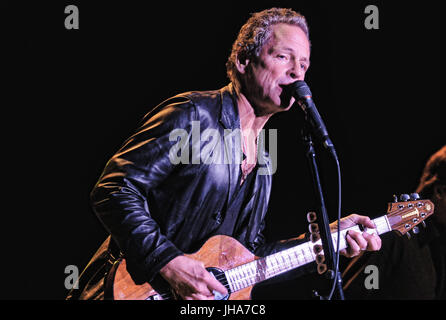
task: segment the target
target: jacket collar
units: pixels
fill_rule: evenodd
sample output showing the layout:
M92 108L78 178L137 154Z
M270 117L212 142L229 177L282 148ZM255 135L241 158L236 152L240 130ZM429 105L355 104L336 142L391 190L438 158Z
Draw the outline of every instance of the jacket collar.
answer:
M229 129L236 129L236 128L240 129L240 118L239 114L238 109L235 90L232 83L230 83L224 87L220 90L221 96L221 104L220 121L224 127L224 128Z

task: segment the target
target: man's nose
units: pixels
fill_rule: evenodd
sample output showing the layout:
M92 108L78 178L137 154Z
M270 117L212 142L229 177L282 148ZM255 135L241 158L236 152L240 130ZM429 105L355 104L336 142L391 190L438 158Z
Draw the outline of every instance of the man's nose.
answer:
M288 70L288 76L293 80L304 80L305 71L302 69L299 62L295 62L297 63L293 63L292 67Z

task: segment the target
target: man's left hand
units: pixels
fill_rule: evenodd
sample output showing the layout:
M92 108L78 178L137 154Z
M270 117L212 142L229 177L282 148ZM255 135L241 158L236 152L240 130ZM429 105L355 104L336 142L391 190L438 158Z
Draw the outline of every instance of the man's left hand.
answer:
M381 238L376 234L370 234L366 232L358 232L351 230L346 234L346 239L348 246L346 249L340 250L340 254L350 258L359 255L363 251L376 251L380 250L381 246ZM351 227L355 225L362 225L368 228L374 229L376 227L369 217L356 214L353 214L341 219L339 224L341 230ZM332 232L337 230L337 221L329 225L332 231Z

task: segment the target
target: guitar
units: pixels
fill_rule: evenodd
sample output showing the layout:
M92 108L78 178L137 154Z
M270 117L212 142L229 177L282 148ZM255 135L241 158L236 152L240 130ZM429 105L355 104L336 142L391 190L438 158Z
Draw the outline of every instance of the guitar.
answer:
M213 274L228 290L228 295L222 299L237 300L249 300L253 285L283 273L303 266L321 258L321 239L306 242L285 250L263 257L257 257L236 240L228 236L216 235L207 240L200 250L187 256L203 262L207 270ZM434 206L430 200L418 200L408 201L388 203L387 214L372 220L376 224L376 229L366 229L357 225L340 231L339 251L347 247L345 237L348 230L372 233L380 235L391 231L395 231L402 235L413 229L417 230L417 225L424 222L426 218L433 214ZM175 294L166 282L164 287L155 289L147 282L140 284L136 284L127 270L125 258L121 258L115 262L110 271L106 280L106 289L105 296L117 300L163 300L176 298ZM335 251L337 246L337 230L331 234Z

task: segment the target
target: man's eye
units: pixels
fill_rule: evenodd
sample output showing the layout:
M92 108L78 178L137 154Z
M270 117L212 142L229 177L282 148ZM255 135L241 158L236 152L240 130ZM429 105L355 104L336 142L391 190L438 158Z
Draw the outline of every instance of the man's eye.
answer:
M288 57L285 55L278 55L277 57L280 59L285 59Z
M301 64L301 69L305 71L306 69L307 71L307 65L305 64Z

